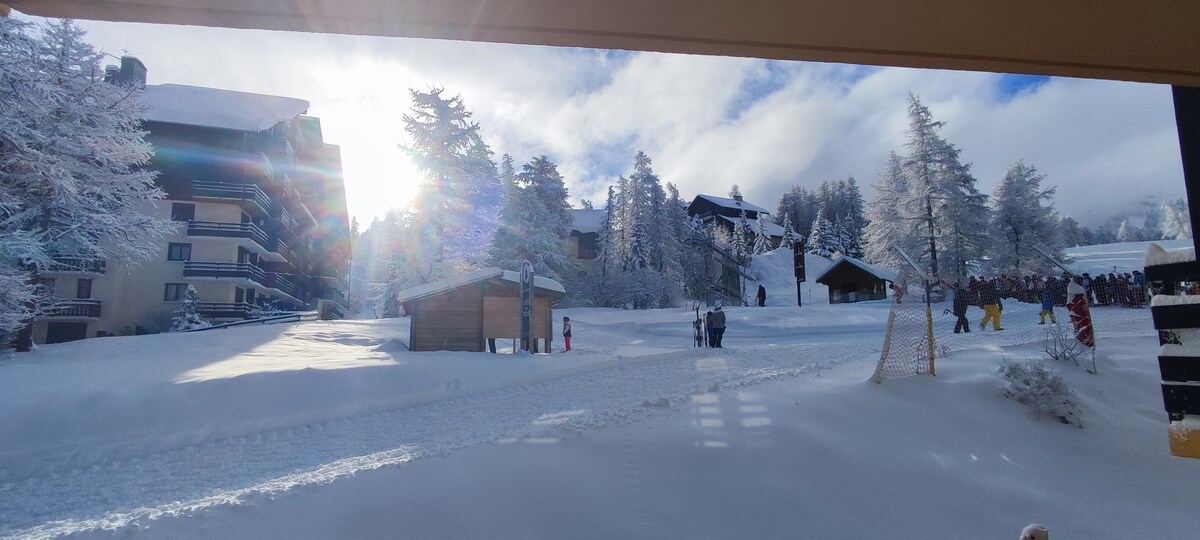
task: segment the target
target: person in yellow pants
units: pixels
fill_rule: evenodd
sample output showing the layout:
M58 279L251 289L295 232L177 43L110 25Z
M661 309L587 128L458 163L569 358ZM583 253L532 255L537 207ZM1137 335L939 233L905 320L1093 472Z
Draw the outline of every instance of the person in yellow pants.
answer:
M1039 315L1039 325L1044 325L1048 314L1051 324L1057 324L1056 317L1053 310L1054 304L1054 293L1058 285L1054 277L1050 276L1047 281L1042 293L1042 308Z
M980 322L980 330L984 329L988 321L992 322L993 330L997 331L1004 330L1001 326L1001 301L994 280L988 281L981 278L979 288L980 301L985 314L984 318Z

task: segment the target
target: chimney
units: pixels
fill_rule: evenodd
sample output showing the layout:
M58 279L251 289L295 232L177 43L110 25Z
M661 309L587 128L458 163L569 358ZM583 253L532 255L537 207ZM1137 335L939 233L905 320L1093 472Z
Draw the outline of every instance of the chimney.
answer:
M121 63L119 69L114 70L115 66L110 66L106 68L105 75L105 80L109 81L111 75L112 81L119 84L136 86L140 88L145 86L146 82L147 69L143 63L135 57L126 55L121 57Z
M119 79L120 75L120 68L116 65L107 65L105 67L104 82L109 83L115 83Z
M741 205L743 201L743 196L739 194L733 197L735 201L738 205Z

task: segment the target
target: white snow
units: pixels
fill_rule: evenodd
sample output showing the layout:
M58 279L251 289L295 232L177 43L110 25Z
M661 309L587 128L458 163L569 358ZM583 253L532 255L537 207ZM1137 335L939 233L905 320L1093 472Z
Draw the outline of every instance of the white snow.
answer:
M1149 245L1153 243L1159 245L1170 253L1192 248L1192 240L1161 240L1153 242L1130 242L1068 248L1064 250L1067 259L1066 264L1076 274L1088 273L1094 276L1100 273L1142 271L1147 263L1146 258Z
M896 273L882 270L868 263L852 257L843 256L834 261L827 269L816 277L817 282L839 261L844 261L857 267L865 271L874 276L891 282L895 282L897 278Z
M307 111L310 103L300 99L178 84L147 85L141 99L147 107L146 119L151 121L255 132L267 130L281 122L291 120Z
M1176 249L1169 251L1157 243L1151 243L1147 248L1145 258L1145 266L1156 266L1184 262L1192 262L1196 261L1194 248L1186 248Z
M701 198L725 208L736 210L744 209L747 211L751 211L765 214L769 214L769 211L763 208L745 201L739 203L734 199L721 197L710 195L701 194L696 197Z
M1068 363L1047 362L1075 392L1084 422L1082 429L1031 416L1029 409L1003 397L999 361L1042 358L1036 306L1006 303L1004 333L947 334L954 318L938 318L938 375L870 383L890 306L887 301L828 305L821 286L804 285L815 298L796 308L790 254L782 251L755 259L753 271L768 289L768 307L729 307L725 349L692 349L690 309L642 311L571 309L573 352L537 355L405 351L395 340L408 333L406 319L324 322L79 341L0 359L0 537L41 538L66 534L168 538L1016 538L1027 523L1044 523L1053 538L1193 538L1200 527L1194 496L1200 461L1171 457L1155 352L1158 344L1146 309L1107 307L1092 310L1103 345L1097 351L1098 375ZM825 268L809 257L809 276Z

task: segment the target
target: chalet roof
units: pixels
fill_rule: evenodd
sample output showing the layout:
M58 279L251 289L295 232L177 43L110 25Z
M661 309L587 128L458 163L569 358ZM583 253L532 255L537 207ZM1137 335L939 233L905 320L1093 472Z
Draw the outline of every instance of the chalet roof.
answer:
M769 220L763 219L764 225L764 229L769 236L782 238L784 234L784 228ZM740 219L722 215L718 217L734 225ZM756 220L748 219L747 220L748 231L754 231L756 226Z
M744 209L749 212L769 213L769 211L751 203L744 201L739 205L734 199L730 198L719 197L711 195L700 194L695 197L698 199L703 199L719 206L734 210Z
M520 276L518 272L508 271L495 267L489 267L427 283L419 285L400 291L397 296L397 302L402 304L408 302L428 297L474 283L497 279L519 284ZM560 283L552 279L534 275L534 292L559 297L565 295L565 289Z
M147 85L141 100L147 107L146 120L150 121L253 132L268 130L280 122L290 120L306 112L310 103L300 99L178 84Z
M843 256L814 279L819 283L824 277L842 264L847 264L852 265L880 279L891 282L895 282L897 278L896 274L892 272L883 270L858 259L850 257Z
M569 214L573 220L570 230L582 233L591 233L598 232L604 217L606 211L603 209L596 210L582 209L570 209Z

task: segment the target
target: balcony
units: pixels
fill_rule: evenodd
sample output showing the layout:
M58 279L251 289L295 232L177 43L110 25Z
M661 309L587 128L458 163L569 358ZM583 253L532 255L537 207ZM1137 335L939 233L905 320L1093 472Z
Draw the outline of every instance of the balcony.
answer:
M299 290L294 283L282 275L275 273L265 273L266 278L263 284L267 287L276 289L296 299L300 299L300 295Z
M105 273L106 267L106 261L102 260L97 260L73 258L54 258L50 266L45 269L48 272L70 273L97 274L101 275Z
M345 295L338 291L330 289L327 289L320 292L319 299L332 301L336 303L345 310L349 305L348 300Z
M244 238L252 240L265 249L271 244L266 234L258 227L252 223L236 223L188 220L187 236L221 237L228 238Z
M198 314L205 318L214 319L245 319L254 307L252 304L244 302L216 303L211 302L207 303L199 301L196 305L196 310Z
M214 199L230 201L239 201L246 210L256 210L263 214L269 214L273 206L269 197L256 184L245 184L221 182L213 182L194 180L192 184L192 193L194 198Z
M266 286L267 279L265 273L257 266L247 263L231 263L186 261L184 265L184 277L199 277L245 279Z
M46 316L51 317L96 318L101 318L101 301L92 299L66 299L57 301L54 305L47 310Z

